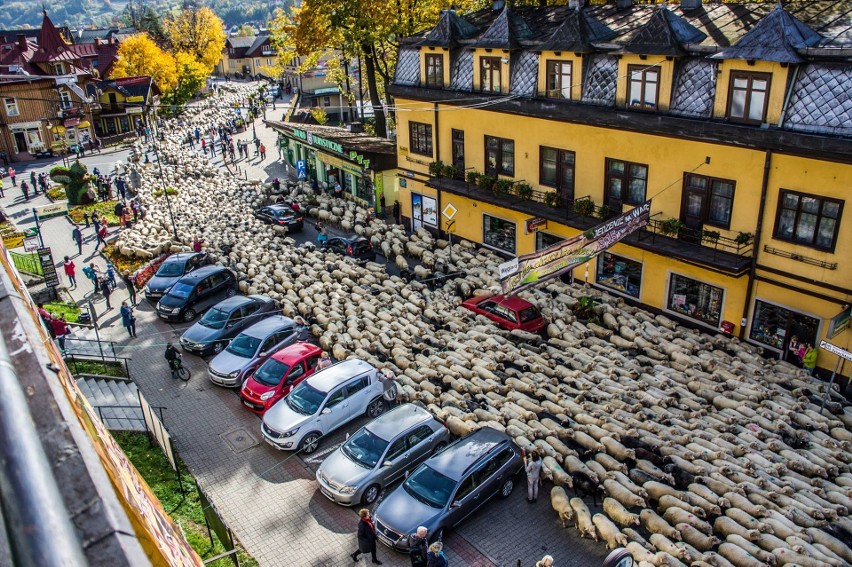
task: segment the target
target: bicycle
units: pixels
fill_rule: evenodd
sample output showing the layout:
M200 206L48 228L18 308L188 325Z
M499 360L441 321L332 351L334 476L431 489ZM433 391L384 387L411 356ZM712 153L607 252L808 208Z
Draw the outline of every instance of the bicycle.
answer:
M179 357L172 362L173 369L175 373L179 378L185 382L191 378L191 371L187 368L182 365L182 359Z

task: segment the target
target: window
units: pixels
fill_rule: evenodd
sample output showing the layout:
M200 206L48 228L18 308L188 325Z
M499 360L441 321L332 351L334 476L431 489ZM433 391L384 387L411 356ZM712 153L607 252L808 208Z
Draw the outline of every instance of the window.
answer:
M434 88L443 88L444 84L443 67L443 54L426 54L425 58L426 74L426 86Z
M17 104L16 99L12 98L5 98L4 103L7 116L12 117L19 115L19 110Z
M501 93L501 59L498 57L482 57L480 60L480 91L490 93Z
M413 449L423 441L429 438L433 434L433 430L427 425L423 425L413 431L406 436L408 447Z
M687 174L685 178L686 188L691 194L703 196L700 200L703 204L699 220L704 223L727 229L730 225L735 185L735 181L719 179L693 174Z
M773 349L780 351L786 349L794 335L799 342L814 344L818 336L819 320L788 309L756 299L749 337L752 340L768 346ZM787 361L798 365L800 361L795 353L786 352L784 357Z
M671 274L668 296L667 308L672 311L714 327L718 328L721 321L723 298L723 289L676 274Z
M547 84L546 96L552 98L571 99L572 77L572 63L569 61L557 61L549 60L546 64L546 76Z
M516 249L516 227L515 223L485 214L483 216L483 243L488 246L514 254Z
M547 248L565 240L564 238L551 234L543 232L536 232L536 252Z
M432 155L432 126L428 124L413 122L409 122L410 140L410 152L431 157Z
M573 195L574 179L575 153L571 151L541 146L540 151L540 184L559 189L561 193Z
M490 136L485 136L485 169L487 174L495 177L500 174L510 176L514 176L514 141Z
M779 203L774 233L774 238L833 252L836 244L844 201L820 197L786 190L781 190L779 197Z
M646 193L648 166L624 161L606 158L606 190L608 199L626 202L627 204L638 205L644 202Z
M54 63L54 74L57 75L63 75L64 73L64 68L62 63Z
M68 109L71 107L72 103L71 97L69 92L65 90L59 90L60 104L61 109Z
M262 48L262 54L266 55L271 54L273 53L273 49L271 45L263 45Z
M341 402L345 399L345 388L340 388L333 393L329 398L327 403L325 407L330 408L335 406Z
M730 88L728 104L728 116L730 120L756 124L764 123L771 75L766 73L735 72L730 74Z
M295 380L303 375L305 371L304 366L300 363L292 368L288 376L287 383L292 384Z
M476 486L473 472L463 480L460 484L455 496L455 500L461 500L471 494Z
M385 456L385 460L392 461L397 458L405 452L406 448L406 437L398 438L394 443L392 443Z
M331 105L331 101L330 97L324 97L323 100L323 104L325 107L329 107Z
M596 281L599 284L639 299L642 275L642 263L606 252L598 258Z
M649 109L656 109L658 105L659 81L659 76L660 72L659 67L648 67L629 65L628 70L630 79L629 86L629 106L636 108Z
M346 396L350 397L367 387L369 384L369 375L365 375L350 383L346 387Z

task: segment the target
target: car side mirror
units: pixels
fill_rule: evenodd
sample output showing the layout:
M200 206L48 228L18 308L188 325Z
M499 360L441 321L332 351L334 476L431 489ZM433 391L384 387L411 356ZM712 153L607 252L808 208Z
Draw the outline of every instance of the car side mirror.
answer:
M332 412L331 408L324 408L321 413L323 415L327 415L331 413Z
M450 508L457 508L461 507L461 501L457 500L458 501L454 501L451 505Z
M387 460L382 463L383 468L384 467L388 467L393 465L393 461L389 460Z

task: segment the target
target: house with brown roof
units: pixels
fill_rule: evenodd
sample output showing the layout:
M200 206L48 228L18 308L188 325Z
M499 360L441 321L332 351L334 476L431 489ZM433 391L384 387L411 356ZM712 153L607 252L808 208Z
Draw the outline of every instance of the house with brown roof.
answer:
M216 71L218 75L238 78L255 77L278 78L269 76L269 69L275 68L278 64L278 54L268 33L255 36L235 36L227 38L223 49L221 61L216 65Z

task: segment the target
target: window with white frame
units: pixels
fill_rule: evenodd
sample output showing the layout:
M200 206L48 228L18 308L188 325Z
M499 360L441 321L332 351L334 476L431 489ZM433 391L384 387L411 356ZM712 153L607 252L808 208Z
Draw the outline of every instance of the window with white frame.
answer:
M20 113L17 104L16 99L12 98L4 98L4 103L7 116L11 117L18 116Z
M64 90L59 90L60 105L61 109L69 109L72 105L72 101L71 96L69 91Z

